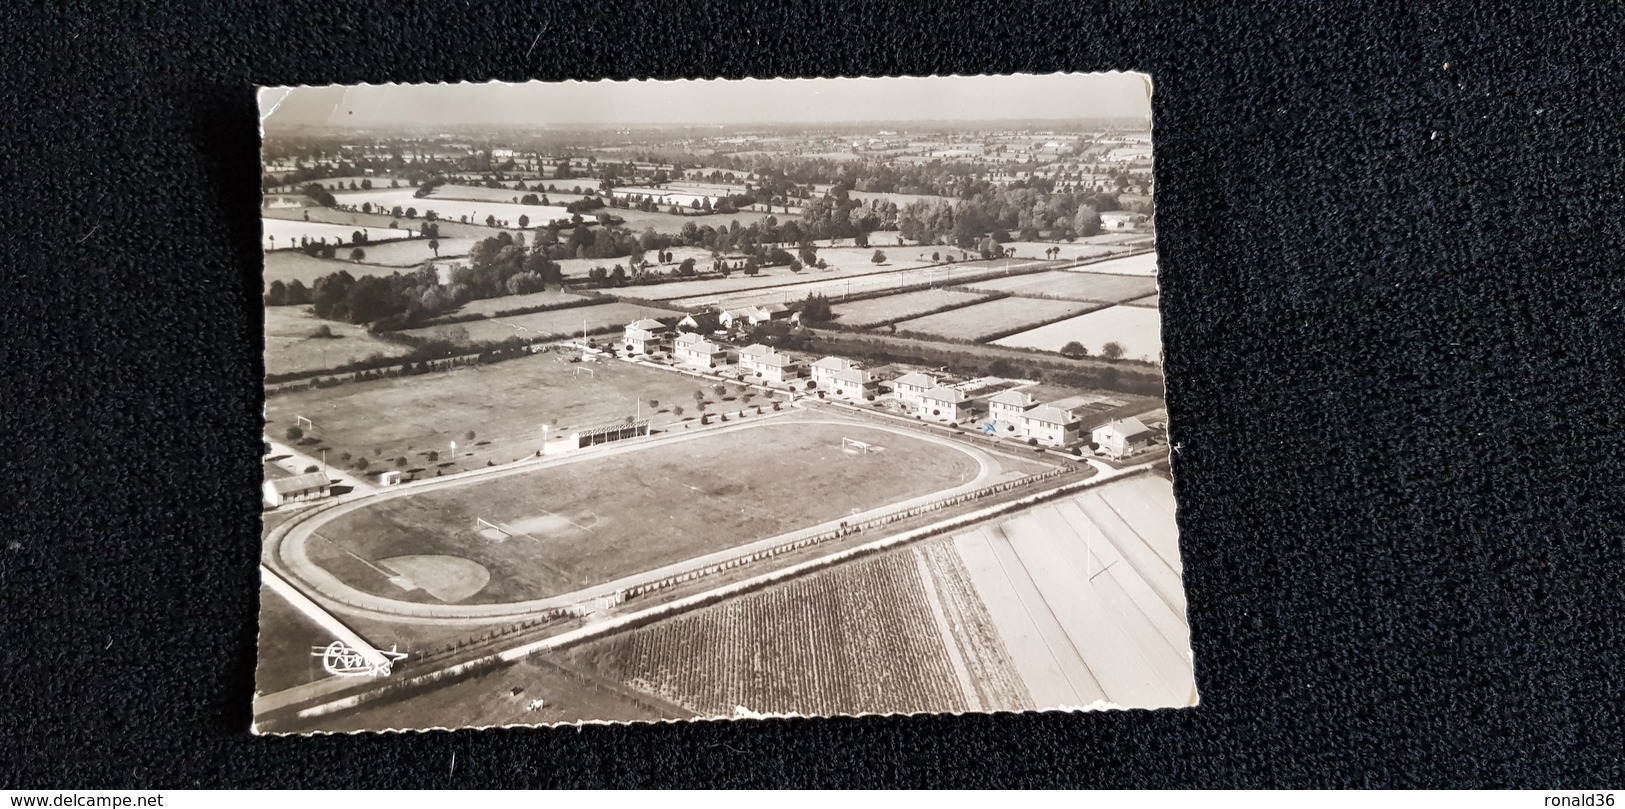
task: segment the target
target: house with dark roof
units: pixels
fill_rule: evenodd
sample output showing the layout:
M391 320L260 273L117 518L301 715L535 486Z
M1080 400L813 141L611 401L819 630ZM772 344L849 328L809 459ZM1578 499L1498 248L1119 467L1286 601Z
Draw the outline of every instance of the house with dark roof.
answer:
M679 332L696 332L702 334L708 334L722 328L719 313L713 312L701 312L687 315L677 322L676 327Z

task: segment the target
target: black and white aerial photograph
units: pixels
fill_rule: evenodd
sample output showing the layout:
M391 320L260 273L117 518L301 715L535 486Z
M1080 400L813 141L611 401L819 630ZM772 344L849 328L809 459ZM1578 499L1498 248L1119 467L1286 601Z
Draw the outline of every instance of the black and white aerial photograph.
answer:
M1117 73L911 78L353 86L260 88L264 389L261 580L254 731L283 734L759 718L1181 708L1196 705L1162 375L1150 76Z

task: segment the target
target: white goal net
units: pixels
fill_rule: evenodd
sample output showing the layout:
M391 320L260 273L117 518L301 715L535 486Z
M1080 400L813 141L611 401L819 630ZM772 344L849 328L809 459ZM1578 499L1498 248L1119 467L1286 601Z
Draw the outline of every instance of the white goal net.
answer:
M843 437L841 447L843 452L850 454L866 454L872 451L877 451L881 449L867 442Z

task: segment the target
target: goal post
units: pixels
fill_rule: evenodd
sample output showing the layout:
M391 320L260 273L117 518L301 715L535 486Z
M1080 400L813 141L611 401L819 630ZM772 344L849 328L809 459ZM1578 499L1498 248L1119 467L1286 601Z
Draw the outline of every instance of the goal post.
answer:
M495 542L505 541L510 535L509 531L491 521L476 516L474 527L476 533L483 538Z
M314 423L308 418L301 415L296 415L296 425L306 429L314 430Z
M843 452L850 454L867 454L872 447L869 443L846 437L843 437L841 447Z

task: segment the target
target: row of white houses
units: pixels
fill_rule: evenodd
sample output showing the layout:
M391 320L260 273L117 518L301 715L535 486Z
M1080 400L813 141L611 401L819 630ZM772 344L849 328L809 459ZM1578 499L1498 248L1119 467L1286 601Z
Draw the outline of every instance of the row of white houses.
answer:
M988 399L988 413L982 425L983 432L1054 448L1069 448L1084 441L1086 405L1093 400L1081 396L1044 403L1024 392L1012 388ZM975 417L971 398L959 389L942 384L935 376L915 371L891 380L895 400L922 420L957 424L970 422ZM857 401L871 401L881 393L881 379L844 357L828 356L813 362L806 369L816 388L833 397ZM1107 457L1123 458L1150 447L1154 434L1140 419L1113 419L1088 431L1089 437ZM787 383L802 377L802 364L794 357L780 353L771 346L753 344L738 350L737 363L742 373L772 383ZM678 363L705 370L715 369L731 362L729 349L692 330L678 335L671 348ZM636 353L663 346L668 327L658 321L645 319L627 325L625 341Z

